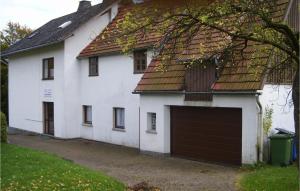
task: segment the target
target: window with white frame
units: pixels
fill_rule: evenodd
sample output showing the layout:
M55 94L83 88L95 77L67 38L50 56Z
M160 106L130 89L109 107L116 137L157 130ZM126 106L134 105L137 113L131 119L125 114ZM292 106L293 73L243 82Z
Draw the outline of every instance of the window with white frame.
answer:
M147 130L151 132L156 132L156 113L147 113L147 124L148 122L147 127L148 125Z
M84 105L83 108L83 123L86 124L90 124L91 126L92 122L92 106Z
M125 109L123 108L114 108L114 128L119 129L125 129Z

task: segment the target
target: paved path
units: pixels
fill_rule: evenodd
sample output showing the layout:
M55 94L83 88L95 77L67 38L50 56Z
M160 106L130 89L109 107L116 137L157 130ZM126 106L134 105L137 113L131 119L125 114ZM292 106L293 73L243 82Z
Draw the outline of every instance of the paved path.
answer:
M9 139L10 143L56 154L64 158L92 169L99 170L129 185L136 184L145 181L154 186L157 186L166 191L213 191L233 191L235 187L235 182L238 172L238 168L227 167L191 161L169 157L163 157L143 155L134 149L102 143L84 140L60 140L34 135L14 134L16 135L9 135Z

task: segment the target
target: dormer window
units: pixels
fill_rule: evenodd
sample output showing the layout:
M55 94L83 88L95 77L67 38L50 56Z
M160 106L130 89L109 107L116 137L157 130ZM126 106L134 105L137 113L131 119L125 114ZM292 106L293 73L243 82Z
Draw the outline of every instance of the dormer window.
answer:
M26 38L30 39L34 37L34 36L38 34L38 31L32 33Z
M216 63L208 61L204 65L198 64L193 65L192 67L187 69L185 75L185 89L186 93L185 97L185 101L212 101L213 95L212 97L212 92L211 87L212 85L217 79Z
M73 22L71 21L67 21L63 23L59 26L58 27L58 28L62 28L62 29L67 27L68 26Z
M138 50L133 52L134 56L133 54L134 58L134 74L139 74L144 73L145 70L147 66L147 50Z

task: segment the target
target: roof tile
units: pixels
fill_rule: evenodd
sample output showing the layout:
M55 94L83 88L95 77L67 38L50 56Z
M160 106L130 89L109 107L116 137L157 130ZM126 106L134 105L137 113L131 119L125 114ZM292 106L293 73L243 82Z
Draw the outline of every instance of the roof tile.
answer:
M222 51L222 46L218 46L221 44L231 42L229 38L224 34L215 30L209 30L206 28L201 28L197 34L195 35L190 44L185 50L175 50L177 51L174 59L164 64L163 71L159 70L161 64L160 55L152 60L134 91L139 92L166 91L180 91L184 90L185 84L186 65L182 62L190 59L208 57L216 51L216 47L220 47L219 51ZM268 61L266 56L254 59L250 57L255 50L252 46L248 46L243 57L235 55L233 61L228 62L221 70L219 79L211 86L212 90L217 91L255 91L262 88L262 83L264 76L262 71L255 71L248 65L255 63L257 59L264 62ZM86 57L105 54L115 52L121 52L121 48L116 41L117 37L123 33L116 27L118 22L121 22L125 14L132 8L129 6L120 6L118 15L116 17L96 39L90 44L80 53L79 57ZM160 40L160 36L154 33L149 33L143 38L139 40L135 48L140 48L151 47ZM282 18L283 11L279 11L276 15L276 18ZM201 52L199 47L205 47L206 52ZM104 34L109 34L109 38L103 38ZM139 35L139 33L134 35Z

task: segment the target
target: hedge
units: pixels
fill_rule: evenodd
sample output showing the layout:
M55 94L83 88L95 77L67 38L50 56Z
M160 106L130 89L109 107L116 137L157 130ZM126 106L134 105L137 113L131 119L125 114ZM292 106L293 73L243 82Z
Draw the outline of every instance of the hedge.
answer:
M7 141L7 123L5 114L1 112L1 142L6 143Z

